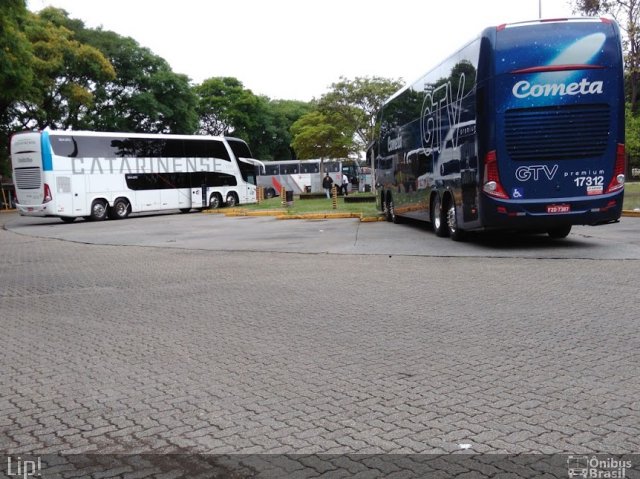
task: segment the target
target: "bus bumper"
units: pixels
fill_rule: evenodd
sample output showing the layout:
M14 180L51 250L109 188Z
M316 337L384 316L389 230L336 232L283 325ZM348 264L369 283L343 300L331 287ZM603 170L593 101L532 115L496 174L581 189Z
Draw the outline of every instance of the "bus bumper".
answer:
M554 199L542 202L528 202L490 199L486 197L483 210L484 222L487 228L530 229L546 228L563 225L597 225L606 224L618 221L622 213L623 191L608 195L604 195L596 200L592 198L576 198Z
M16 204L16 208L19 214L25 216L47 217L48 216L57 216L53 210L53 205L49 203L44 204L36 205L28 205Z

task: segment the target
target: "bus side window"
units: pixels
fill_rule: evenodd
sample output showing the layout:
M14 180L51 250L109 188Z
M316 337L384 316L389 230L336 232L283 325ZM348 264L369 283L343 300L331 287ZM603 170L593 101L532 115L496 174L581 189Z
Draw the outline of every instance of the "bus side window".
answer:
M265 167L265 175L268 176L277 176L279 173L279 165L270 165L266 164Z
M59 156L70 157L77 157L78 153L78 148L76 140L71 136L54 136L51 140L51 145L55 154Z

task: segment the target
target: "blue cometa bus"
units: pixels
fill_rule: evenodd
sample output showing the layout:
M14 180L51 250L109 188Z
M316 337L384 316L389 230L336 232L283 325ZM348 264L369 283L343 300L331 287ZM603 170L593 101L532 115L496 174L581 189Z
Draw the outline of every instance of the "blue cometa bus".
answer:
M406 86L385 102L380 113L380 135L374 146L375 167L378 205L389 221L397 222L404 218L412 218L431 222L436 235L461 240L465 232L494 229L544 231L554 238L567 237L573 225L600 225L618 221L622 210L625 173L623 60L619 27L609 19L577 18L508 24L485 29L480 35L414 83Z

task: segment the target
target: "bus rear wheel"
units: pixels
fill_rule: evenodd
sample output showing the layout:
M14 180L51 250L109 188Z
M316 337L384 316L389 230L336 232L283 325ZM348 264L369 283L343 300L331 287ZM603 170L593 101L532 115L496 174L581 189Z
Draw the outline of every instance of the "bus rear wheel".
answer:
M91 212L90 219L94 221L102 221L106 219L108 215L107 203L103 200L94 200L91 207Z
M397 224L401 223L401 218L397 215L394 202L392 196L389 196L389 198L387 206L388 218L392 223Z
M561 239L566 238L569 234L572 228L572 225L563 225L553 228L549 229L547 232L549 236L550 237L554 239Z
M446 225L443 215L442 204L439 196L436 195L432 203L430 214L431 222L434 233L439 237L445 237L449 235L449 230Z
M459 241L463 240L464 236L464 232L459 227L457 222L457 218L455 206L453 200L449 199L448 203L447 214L447 227L449 231L449 235L451 239L455 241Z
M383 213L385 220L391 222L391 216L389 206L390 208L389 194L387 194L383 193L382 205L383 207Z
M129 215L131 211L130 203L126 199L120 198L115 201L115 202L110 212L110 218L115 219L126 219Z
M228 195L227 193L226 201L226 205L229 207L235 207L238 203L237 197L236 197L235 193L231 192Z
M211 195L209 202L209 208L212 209L216 209L221 207L222 203L222 199L219 194L215 193Z

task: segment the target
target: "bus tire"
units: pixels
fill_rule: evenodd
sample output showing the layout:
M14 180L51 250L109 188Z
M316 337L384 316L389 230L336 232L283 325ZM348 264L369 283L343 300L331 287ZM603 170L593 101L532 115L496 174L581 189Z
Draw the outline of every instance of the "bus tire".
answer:
M391 193L385 194L383 191L382 196L382 198L383 214L386 221L391 222L391 216L389 208L390 204L389 200L390 194Z
M90 218L94 221L102 221L107 219L108 213L107 202L104 200L93 200L91 207L91 213Z
M396 213L395 206L392 195L389 195L388 206L387 204L387 209L389 216L389 221L390 221L395 224L399 224L401 223L401 219Z
M238 200L236 194L233 192L231 192L227 194L226 201L226 205L229 207L234 207L238 204Z
M113 219L126 219L129 215L131 211L131 207L129 201L124 198L118 198L114 203L110 211L109 217Z
M71 223L75 221L76 218L75 217L61 216L60 218L63 222L67 223Z
M443 213L441 201L439 195L435 195L430 210L430 214L432 227L435 234L439 237L444 237L448 236L449 232L448 227L447 229L445 218L443 218Z
M464 231L460 229L457 222L457 218L455 204L453 199L449 198L447 202L448 206L446 209L447 219L447 226L450 238L455 241L462 241L464 238Z
M275 190L272 188L267 188L265 191L265 197L266 199L270 199L276 196Z
M572 225L563 225L553 228L549 229L547 232L549 236L550 237L554 239L561 239L566 238L569 234L572 228Z
M221 207L222 205L222 199L219 193L214 193L210 196L209 203L209 208L212 209L217 209Z

